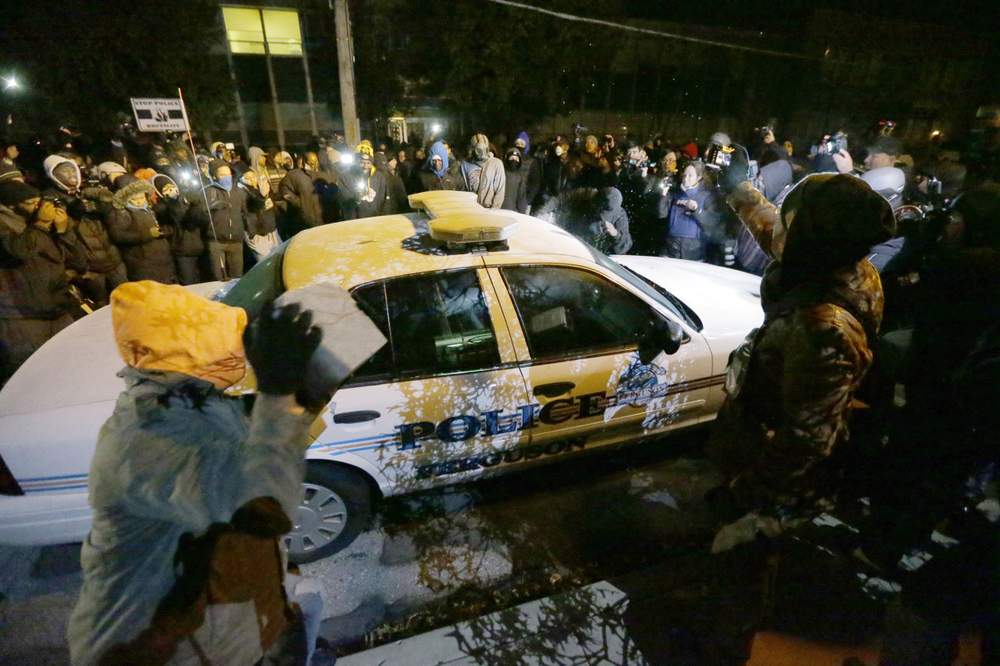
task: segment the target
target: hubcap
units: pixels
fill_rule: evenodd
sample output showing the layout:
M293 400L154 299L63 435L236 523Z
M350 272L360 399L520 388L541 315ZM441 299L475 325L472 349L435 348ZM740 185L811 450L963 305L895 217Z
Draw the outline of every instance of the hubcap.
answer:
M343 532L347 523L348 511L346 505L340 496L328 488L310 483L303 483L305 494L293 517L294 525L293 531L284 538L290 555L296 556L310 553L332 542Z

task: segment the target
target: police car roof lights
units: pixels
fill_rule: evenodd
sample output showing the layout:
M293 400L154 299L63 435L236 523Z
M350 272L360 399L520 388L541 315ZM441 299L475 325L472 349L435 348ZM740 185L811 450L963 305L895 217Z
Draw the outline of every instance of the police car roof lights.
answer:
M449 247L458 248L478 245L501 244L505 245L518 221L512 217L482 212L464 211L433 218L428 224L431 238L437 241L447 243Z

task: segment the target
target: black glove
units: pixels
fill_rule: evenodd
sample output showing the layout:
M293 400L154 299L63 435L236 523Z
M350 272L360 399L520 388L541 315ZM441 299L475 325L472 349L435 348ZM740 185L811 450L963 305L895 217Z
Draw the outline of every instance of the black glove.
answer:
M261 393L280 395L298 394L303 387L308 364L322 337L321 329L311 325L312 315L309 311L301 312L297 303L276 309L271 302L263 307L260 315L245 329L243 338L246 355L256 375L258 388Z
M727 195L736 189L741 183L749 180L749 157L746 149L738 145L733 145L734 150L732 154L732 158L729 165L722 168L718 178L718 185L723 194Z

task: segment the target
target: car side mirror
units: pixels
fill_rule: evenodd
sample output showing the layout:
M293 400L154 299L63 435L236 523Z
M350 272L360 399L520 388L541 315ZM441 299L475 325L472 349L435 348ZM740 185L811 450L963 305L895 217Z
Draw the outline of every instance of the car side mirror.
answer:
M656 315L650 321L646 330L639 340L638 351L640 362L647 365L662 351L669 355L677 352L682 344L689 339L680 325L673 321Z

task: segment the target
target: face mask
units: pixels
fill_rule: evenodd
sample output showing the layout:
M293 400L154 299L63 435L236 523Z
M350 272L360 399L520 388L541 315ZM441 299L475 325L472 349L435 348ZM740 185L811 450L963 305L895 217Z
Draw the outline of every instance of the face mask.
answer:
M221 176L217 178L217 182L227 191L232 188L233 178L230 174L229 176Z
M126 203L126 207L130 210L148 210L148 204L137 205L130 203Z

